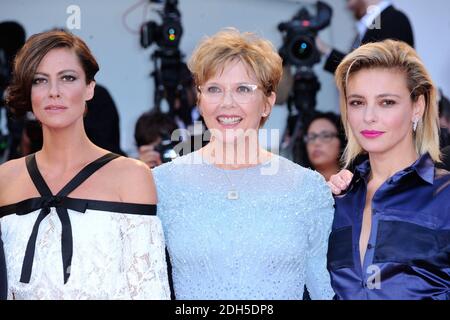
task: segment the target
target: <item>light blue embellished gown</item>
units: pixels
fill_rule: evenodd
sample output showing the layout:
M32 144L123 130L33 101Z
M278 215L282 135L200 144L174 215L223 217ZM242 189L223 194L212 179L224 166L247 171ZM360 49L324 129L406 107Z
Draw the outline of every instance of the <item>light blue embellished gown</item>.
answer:
M162 222L172 266L172 273L176 299L302 299L305 282L312 299L331 299L334 295L326 265L327 244L333 217L333 199L327 185L321 175L276 155L268 162L245 169L224 170L206 162L197 151L153 169L158 195L158 215ZM230 189L236 190L238 198L233 200L227 198Z

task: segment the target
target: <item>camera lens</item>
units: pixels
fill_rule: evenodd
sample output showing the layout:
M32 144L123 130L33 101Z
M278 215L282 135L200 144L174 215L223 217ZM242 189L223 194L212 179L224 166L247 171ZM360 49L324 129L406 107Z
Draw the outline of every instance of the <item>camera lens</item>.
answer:
M293 42L293 43L291 47L291 53L293 57L299 60L305 60L310 58L313 50L313 47L311 43L307 39L303 38L300 38Z

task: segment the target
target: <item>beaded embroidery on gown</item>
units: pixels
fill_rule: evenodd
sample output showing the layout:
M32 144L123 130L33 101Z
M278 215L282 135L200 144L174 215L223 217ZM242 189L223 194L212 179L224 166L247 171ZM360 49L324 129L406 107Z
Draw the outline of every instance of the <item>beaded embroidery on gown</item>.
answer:
M171 260L173 282L176 299L295 299L302 300L305 283L312 299L331 299L334 295L326 265L326 255L334 210L332 195L322 176L275 154L270 162L243 169L233 170L220 169L202 159L197 151L155 168L153 172L158 193L158 215L161 219ZM271 166L279 165L276 173L268 175Z
M150 205L70 198L69 194L98 169L119 156L110 153L89 164L68 183L57 195L53 195L39 172L34 154L26 158L27 168L33 181L41 196L25 200L18 203L0 207L0 228L4 248L8 281L8 299L170 299L165 252L165 244L160 220L156 215L156 205Z

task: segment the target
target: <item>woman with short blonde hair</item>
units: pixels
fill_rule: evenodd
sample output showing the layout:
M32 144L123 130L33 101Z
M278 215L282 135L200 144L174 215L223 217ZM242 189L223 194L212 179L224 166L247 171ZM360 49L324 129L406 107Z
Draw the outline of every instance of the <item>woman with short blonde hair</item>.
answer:
M158 212L165 231L168 251L171 259L174 290L176 299L302 299L305 283L312 299L330 299L334 296L326 266L327 241L331 227L333 207L332 196L322 176L268 151L259 144L258 135L260 128L271 112L276 96L275 92L282 73L282 61L276 50L268 41L253 34L229 28L203 40L193 53L189 66L194 76L198 91L199 109L211 134L210 142L199 150L157 167L153 171L158 192L159 203Z

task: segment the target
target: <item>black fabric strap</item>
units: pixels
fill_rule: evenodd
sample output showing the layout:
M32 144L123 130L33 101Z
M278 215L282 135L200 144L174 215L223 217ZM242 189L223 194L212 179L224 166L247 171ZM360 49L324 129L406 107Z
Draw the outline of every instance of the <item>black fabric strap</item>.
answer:
M55 207L62 226L61 241L61 245L63 268L64 283L67 283L70 276L72 256L73 254L73 242L72 229L69 215L67 211L68 207L64 206L64 200L68 194L74 190L95 172L108 163L120 155L109 153L85 166L75 177L54 196L38 169L35 154L26 157L26 164L29 174L38 191L44 198L42 205L42 209L37 218L28 242L23 263L20 282L29 283L31 275L34 258L36 242L40 224L43 220L50 212L50 208Z
M73 248L73 238L70 218L67 209L63 207L57 207L56 210L62 226L61 241L62 260L63 264L63 269L64 283L67 283L69 277L71 272L70 268L72 264Z
M49 204L53 203L55 205L59 204L64 207L84 214L88 209L93 210L104 211L127 214L142 215L156 215L157 206L153 204L143 204L129 203L109 201L73 198L52 196L53 197L41 197L24 200L18 203L0 207L0 218L12 214L21 215L25 215L48 206Z
M25 158L27 170L32 180L40 195L45 196L51 196L53 195L51 191L40 173L37 164L35 157L35 154L31 154Z
M35 251L35 246L39 228L40 224L44 218L48 215L50 211L45 210L41 210L37 218L33 227L32 232L29 238L26 249L21 272L20 282L25 283L29 283L31 276L32 269Z
M111 161L120 156L113 153L109 153L89 164L85 167L65 186L62 189L57 195L60 196L66 196L76 189L80 185L86 180L94 173L102 167Z

